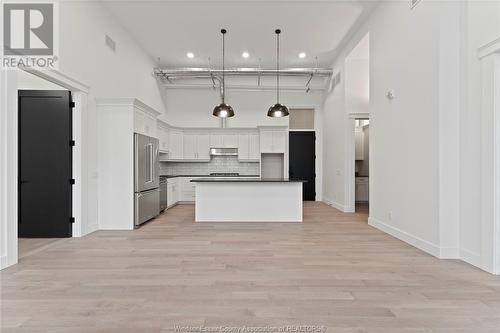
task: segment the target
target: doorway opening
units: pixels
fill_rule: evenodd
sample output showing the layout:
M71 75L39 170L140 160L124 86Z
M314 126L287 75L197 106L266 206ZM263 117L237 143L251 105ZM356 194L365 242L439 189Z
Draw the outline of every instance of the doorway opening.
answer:
M290 108L289 125L289 138L288 177L292 179L306 180L303 184L303 201L316 201L316 146L315 117L315 112L313 108Z
M369 119L356 119L354 131L355 133L355 186L354 190L355 198L355 212L369 213L369 177L370 173L369 162Z
M58 242L62 238L72 237L72 225L74 220L72 209L73 204L72 200L73 172L72 98L69 90L32 74L19 70L18 75L18 244L19 258L25 257Z
M362 38L345 59L345 101L346 111L348 116L346 124L346 149L345 153L346 167L345 179L346 207L346 212L366 213L369 216L370 188L370 145L369 141L370 133L370 61L370 38L369 33Z

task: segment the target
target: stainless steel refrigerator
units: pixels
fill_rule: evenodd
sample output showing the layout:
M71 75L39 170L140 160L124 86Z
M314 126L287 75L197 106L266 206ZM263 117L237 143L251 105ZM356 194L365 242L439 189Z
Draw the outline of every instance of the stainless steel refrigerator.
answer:
M155 138L135 133L134 136L134 170L135 174L134 185L134 197L135 201L134 214L134 224L136 227L145 222L159 215L160 209L159 169L159 140Z

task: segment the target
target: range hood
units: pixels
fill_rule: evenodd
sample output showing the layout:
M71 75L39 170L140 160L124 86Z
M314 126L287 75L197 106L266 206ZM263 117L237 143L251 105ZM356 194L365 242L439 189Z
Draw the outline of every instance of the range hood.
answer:
M236 148L211 148L210 151L210 155L213 156L238 156L238 149Z

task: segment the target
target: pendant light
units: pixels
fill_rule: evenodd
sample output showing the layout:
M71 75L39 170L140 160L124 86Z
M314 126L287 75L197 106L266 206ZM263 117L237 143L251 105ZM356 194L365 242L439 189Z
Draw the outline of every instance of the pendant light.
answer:
M279 88L280 76L279 69L280 71L279 62L279 35L281 31L282 30L278 29L276 30L275 30L277 41L277 103L270 107L268 111L267 116L272 117L284 117L289 115L289 111L287 107L279 102Z
M213 111L213 115L217 117L223 118L234 117L234 112L233 108L229 105L225 103L225 57L224 59L225 53L225 39L226 29L221 29L222 39L222 61L223 67L222 72L221 95L221 103L215 107Z

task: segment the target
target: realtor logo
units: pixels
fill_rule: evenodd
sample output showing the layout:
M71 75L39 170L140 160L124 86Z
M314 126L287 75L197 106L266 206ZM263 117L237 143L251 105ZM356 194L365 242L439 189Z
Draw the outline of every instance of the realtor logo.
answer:
M30 67L51 69L55 68L57 58L56 53L56 27L55 16L56 3L52 2L46 2L28 3L20 2L6 3L4 2L2 7L3 29L3 55L2 64L4 68Z

